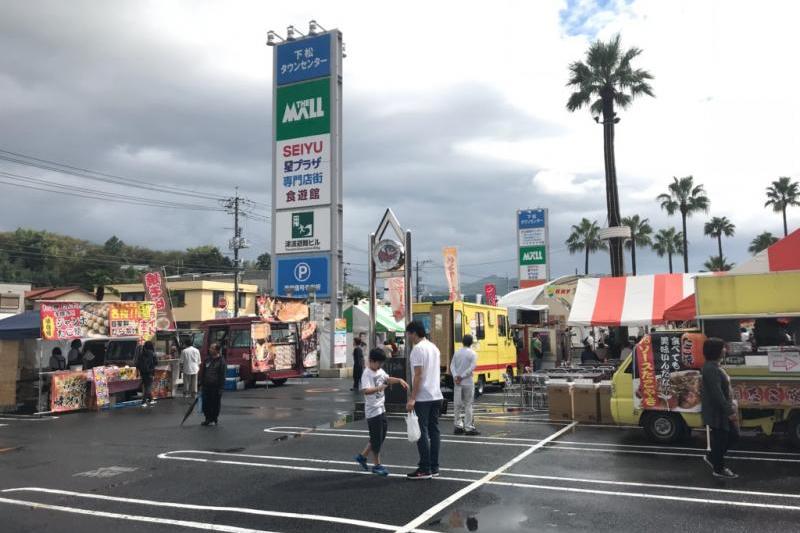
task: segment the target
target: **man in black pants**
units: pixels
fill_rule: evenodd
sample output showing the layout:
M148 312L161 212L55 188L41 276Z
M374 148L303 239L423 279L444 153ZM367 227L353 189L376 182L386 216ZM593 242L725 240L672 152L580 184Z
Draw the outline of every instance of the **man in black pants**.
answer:
M364 370L364 363L363 342L360 337L356 337L354 340L355 347L353 353L353 387L350 391L359 391L361 380Z
M221 396L224 389L226 365L225 359L221 357L219 345L215 343L210 346L209 351L210 356L204 363L201 368L201 374L200 381L202 388L202 406L205 419L202 423L203 427L212 424L218 425L218 418L221 407Z
M730 384L730 378L720 366L720 362L724 356L725 350L724 340L717 338L710 338L704 342L703 351L706 362L702 370L703 389L702 414L704 424L710 427L711 452L704 457L705 462L711 466L715 477L734 479L739 477L724 465L724 456L728 449L738 441L739 433L737 408L733 400Z

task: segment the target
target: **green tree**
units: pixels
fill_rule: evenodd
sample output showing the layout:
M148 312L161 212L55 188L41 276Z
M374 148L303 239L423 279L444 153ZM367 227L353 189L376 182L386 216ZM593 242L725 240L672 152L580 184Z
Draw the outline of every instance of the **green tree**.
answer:
M230 258L224 256L218 248L214 246L206 245L187 249L184 259L185 268L191 271L210 272L218 269L225 271L229 270L234 266Z
M755 255L762 251L766 249L773 244L775 244L779 239L771 234L770 232L763 232L753 239L750 244L748 250L751 254Z
M730 237L735 234L735 225L726 217L714 217L704 225L704 234L709 237L716 238L718 242L718 256L722 262L724 258L722 250L722 236Z
M645 70L633 68L632 61L642 53L641 49L635 47L623 50L620 43L620 36L616 35L609 42L595 41L586 52L585 62L577 61L569 65L570 77L567 85L574 89L567 103L567 109L572 112L587 106L595 121L603 124L604 152L607 210L608 223L610 227L620 226L621 220L616 173L615 150L614 144L615 124L620 122L614 107L626 109L635 98L643 95L654 96L649 80L653 79L652 75ZM624 276L623 239L615 238L611 240L611 262L612 276Z
M630 228L631 232L631 238L625 241L625 245L631 252L632 274L637 276L636 249L637 246L644 247L652 245L651 237L653 230L649 223L649 219L645 218L642 220L638 214L630 217L626 217L622 219L622 224Z
M347 283L345 289L346 299L355 303L367 297L367 291L358 286Z
M733 263L727 263L724 257L715 256L711 256L708 261L704 262L704 266L708 271L717 272L730 271L734 265Z
M265 253L258 256L256 260L256 267L258 270L271 271L271 256L269 253Z
M682 252L684 263L684 272L689 273L687 229L686 225L687 217L700 211L707 212L711 203L706 195L703 185L694 185L693 176L678 178L674 176L673 181L668 187L668 193L659 195L657 199L660 203L662 209L666 210L670 216L680 211L682 222L682 237L683 241Z
M571 255L580 252L585 252L585 275L589 275L589 254L601 250L605 250L609 247L599 236L599 227L596 221L590 221L584 217L578 225L573 225L571 236L565 241Z
M794 206L800 206L800 183L793 181L788 177L780 177L777 181L773 181L771 185L767 189L767 196L768 200L765 204L765 207L772 206L774 212L782 212L784 232L784 236L788 236L788 229L786 213L787 207Z
M672 255L682 255L683 245L683 240L682 233L671 227L671 228L659 230L654 237L652 247L659 257L668 256L669 273L673 273L673 266Z

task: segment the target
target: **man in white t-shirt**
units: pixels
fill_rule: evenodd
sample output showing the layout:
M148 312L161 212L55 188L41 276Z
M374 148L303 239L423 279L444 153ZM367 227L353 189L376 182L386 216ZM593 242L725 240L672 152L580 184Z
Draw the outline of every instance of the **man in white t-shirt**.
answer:
M440 387L440 350L426 338L426 333L423 323L413 320L406 328L409 340L413 346L410 356L413 384L406 407L408 412L414 411L418 417L421 435L417 443L420 458L417 469L406 476L410 479L428 479L439 476L439 460L440 434L438 422L443 397Z
M454 385L454 416L455 434L466 434L472 436L479 435L473 424L473 406L474 392L473 373L477 364L477 354L471 347L473 343L473 337L468 334L463 336L462 343L463 347L454 354L450 367ZM463 414L463 423L460 419Z
M181 353L180 361L183 369L183 393L184 397L192 396L192 398L196 397L198 388L198 377L201 361L201 356L199 350L193 346L192 342L187 340L184 344L184 348Z

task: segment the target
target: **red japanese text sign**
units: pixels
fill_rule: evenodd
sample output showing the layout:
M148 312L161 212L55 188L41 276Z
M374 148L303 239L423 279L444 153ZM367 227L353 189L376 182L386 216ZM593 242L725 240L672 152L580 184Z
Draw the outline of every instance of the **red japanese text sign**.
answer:
M76 302L51 302L49 303L42 303L40 309L40 319L41 335L44 340L60 340L78 338L82 337L81 304Z
M172 308L170 296L163 271L159 270L154 270L145 273L143 276L143 283L145 291L145 299L153 302L155 306L157 315L156 322L157 329L162 330L176 330L176 325Z

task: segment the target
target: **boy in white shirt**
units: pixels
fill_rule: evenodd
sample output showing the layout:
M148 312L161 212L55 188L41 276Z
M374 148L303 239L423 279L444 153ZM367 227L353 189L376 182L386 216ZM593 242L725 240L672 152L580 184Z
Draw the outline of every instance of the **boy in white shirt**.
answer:
M455 434L465 434L475 436L480 434L473 425L473 408L474 390L473 375L477 362L477 353L471 349L473 342L472 336L468 334L462 338L463 347L454 354L450 367L454 383L454 416ZM463 424L460 418L463 414Z
M375 348L370 351L368 358L368 367L364 371L361 378L360 387L365 397L365 413L369 430L369 442L362 452L353 459L366 471L368 471L367 458L368 454L372 452L374 463L372 473L382 476L388 476L388 470L381 464L380 451L388 430L388 423L385 412L385 396L384 391L392 384L399 384L407 391L409 386L404 380L389 376L381 367L386 358L385 350L379 348Z

